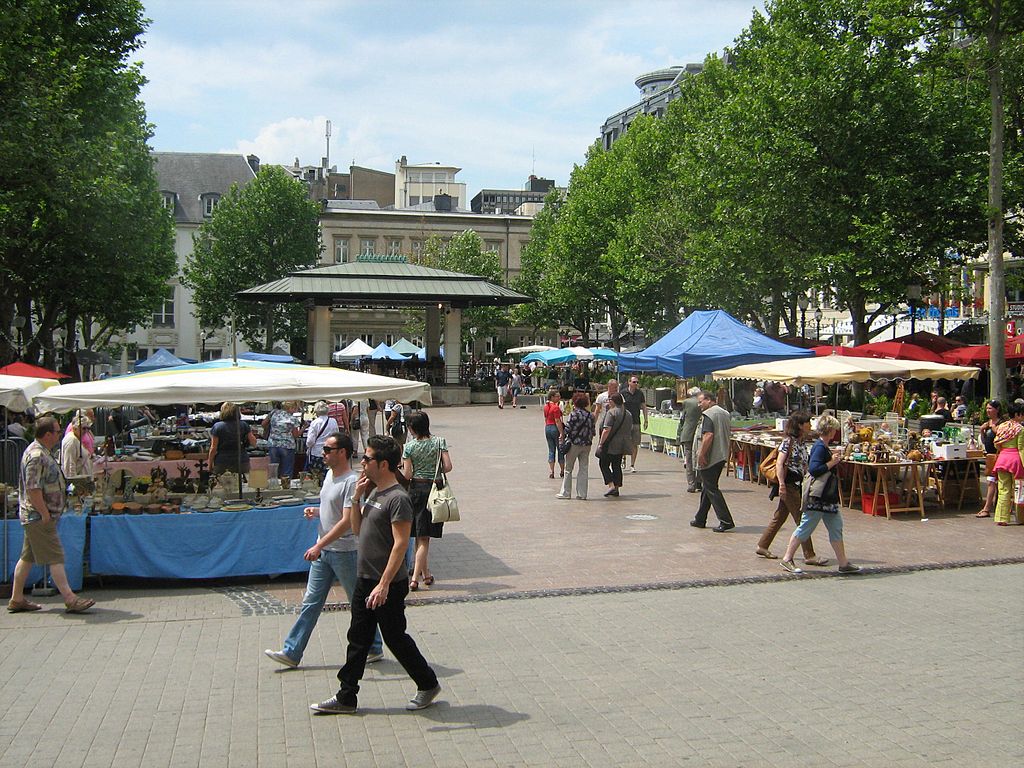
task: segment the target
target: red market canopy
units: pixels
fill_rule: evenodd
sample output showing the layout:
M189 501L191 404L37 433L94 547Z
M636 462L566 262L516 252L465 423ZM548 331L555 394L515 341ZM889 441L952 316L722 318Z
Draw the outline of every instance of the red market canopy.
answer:
M843 346L836 346L823 345L811 348L817 357L823 357L831 355L848 356L861 356L855 351L853 347Z
M990 345L972 345L942 353L944 362L959 365L987 365L990 360ZM1024 334L1008 340L1005 345L1005 360L1010 361L1024 361Z
M25 363L19 361L0 368L0 374L12 376L17 376L48 379L62 379L71 378L69 375L60 373L41 367Z
M940 354L922 346L895 340L863 344L853 348L855 354L864 356L938 363L948 362Z
M952 350L962 348L968 346L968 344L925 331L917 331L917 332L903 336L893 340L894 341L908 343L916 345L940 354Z

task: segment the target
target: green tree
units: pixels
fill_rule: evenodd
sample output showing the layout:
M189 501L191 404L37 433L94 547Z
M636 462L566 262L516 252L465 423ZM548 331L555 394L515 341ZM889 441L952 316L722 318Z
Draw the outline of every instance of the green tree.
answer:
M423 266L482 277L501 286L503 282L501 259L497 252L485 250L483 242L477 233L468 229L454 235L446 242L436 234L430 236L424 243L421 260ZM505 308L493 307L474 307L463 310L462 319L463 327L477 327L479 336L491 336L498 329L508 324L508 312Z
M82 329L88 344L96 321L102 337L113 329L133 326L150 312L174 270L173 225L161 206L147 144L151 133L138 95L144 81L137 65L127 64L145 27L139 0L1 0L0 5L0 280L5 288L0 299L0 327L7 328L16 312L27 319L25 358L53 364L53 335L56 328ZM11 358L12 350L5 337L0 337L0 358Z
M193 251L183 269L183 283L193 290L197 318L203 328L226 327L233 314L236 329L250 346L264 345L269 352L277 339L291 340L308 321L301 308L285 304L257 303L238 301L236 292L281 278L290 272L315 266L322 249L319 237L319 205L308 199L304 186L278 166L263 166L254 180L243 188L233 187L218 203L211 218L200 227Z

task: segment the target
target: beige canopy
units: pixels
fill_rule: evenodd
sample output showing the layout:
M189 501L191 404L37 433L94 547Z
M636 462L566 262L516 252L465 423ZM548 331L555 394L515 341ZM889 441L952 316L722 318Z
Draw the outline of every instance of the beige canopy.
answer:
M848 356L830 355L822 357L808 357L745 365L713 372L714 379L753 379L800 385L807 384L828 384L842 382L862 382L881 378L892 379L926 379L930 378L949 379L972 379L978 376L979 368L917 361Z

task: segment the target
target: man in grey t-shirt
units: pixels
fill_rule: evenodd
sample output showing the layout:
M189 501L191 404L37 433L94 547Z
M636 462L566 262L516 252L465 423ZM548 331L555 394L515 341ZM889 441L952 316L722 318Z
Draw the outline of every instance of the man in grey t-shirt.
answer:
M357 566L357 543L352 531L352 500L357 478L349 466L353 443L350 436L339 432L328 436L323 445L324 463L328 469L320 494L320 507L306 507L304 513L307 518L319 518L319 528L317 542L304 553L304 557L311 565L301 611L286 639L282 651L267 649L265 655L286 667L295 667L299 665L312 632L318 621L335 578L340 582L351 604L355 590ZM367 662L376 662L383 658L382 639L378 630L369 652Z
M338 673L340 687L336 695L323 702L311 705L312 710L328 714L350 714L356 712L359 687L375 630L378 626L388 647L417 685L417 692L406 706L409 711L429 707L441 691L436 676L407 632L404 600L410 587L405 562L413 515L408 495L398 482L395 474L401 462L401 449L392 437L372 436L362 459L364 473L357 482L352 500L353 528L359 538L356 591L352 599L346 663Z
M720 524L712 529L716 532L725 532L735 527L731 513L719 486L720 477L729 457L731 438L731 415L718 405L714 396L703 390L698 396L698 403L703 412L701 424L694 438L693 448L701 486L700 505L690 525L701 529L706 526L708 513L713 507Z

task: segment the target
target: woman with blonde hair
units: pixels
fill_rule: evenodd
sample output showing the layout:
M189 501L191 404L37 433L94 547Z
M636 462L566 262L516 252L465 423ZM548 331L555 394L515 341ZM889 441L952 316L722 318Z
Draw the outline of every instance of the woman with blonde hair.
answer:
M256 437L248 424L242 421L239 406L234 403L224 402L220 409L220 419L210 430L210 446L208 458L210 469L215 474L220 474L226 471L236 471L240 474L248 473L250 468L249 456L245 449L246 445L256 447Z
M841 574L858 573L861 569L848 560L843 539L842 519L839 509L838 478L835 474L835 468L842 460L842 451L831 451L829 444L840 432L841 426L838 420L830 414L824 414L818 419L817 428L819 437L812 448L808 460L808 473L804 480L802 495L803 500L800 524L792 535L780 565L790 573L799 574L804 572L793 563L793 557L798 546L809 538L818 524L824 521L829 534L830 543L837 557Z

